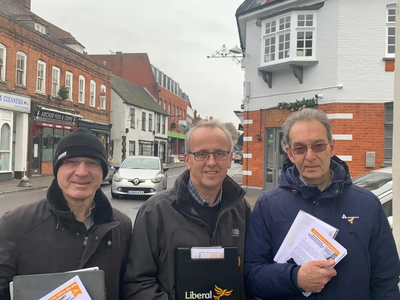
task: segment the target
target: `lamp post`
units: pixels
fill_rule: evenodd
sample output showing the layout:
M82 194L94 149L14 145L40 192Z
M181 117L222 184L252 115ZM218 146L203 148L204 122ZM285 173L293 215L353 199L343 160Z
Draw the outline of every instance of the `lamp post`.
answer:
M237 46L234 47L230 49L227 48L225 44L222 45L221 49L215 51L215 53L209 56L206 57L209 58L232 58L233 61L237 61L236 62L238 65L241 61L240 59L244 57L244 54L241 49Z

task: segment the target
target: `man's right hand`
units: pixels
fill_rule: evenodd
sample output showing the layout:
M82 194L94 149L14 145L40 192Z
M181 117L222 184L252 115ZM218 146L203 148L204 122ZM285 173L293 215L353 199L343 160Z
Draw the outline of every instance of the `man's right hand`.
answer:
M332 260L325 260L323 261L312 261L301 266L298 272L297 279L298 286L304 291L315 293L321 292L325 285L329 282L331 278L337 275L336 269L327 269L334 266L335 262Z

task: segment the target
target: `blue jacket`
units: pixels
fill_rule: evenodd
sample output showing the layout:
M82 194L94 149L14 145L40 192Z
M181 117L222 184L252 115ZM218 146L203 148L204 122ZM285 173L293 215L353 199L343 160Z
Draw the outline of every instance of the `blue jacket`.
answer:
M279 181L279 186L263 194L256 203L247 230L245 254L245 284L248 291L257 297L270 300L306 300L318 299L323 300L380 300L385 299L396 300L400 299L398 285L400 273L400 263L393 236L385 214L377 197L370 192L352 184L347 165L337 157L333 157L331 161L331 169L333 173L332 181L328 187L321 192L317 187L305 185L300 178L297 169L288 159L284 164ZM299 267L293 264L276 264L273 259L286 235L299 210L303 210L330 224L339 229L336 240L346 248L348 252L347 256L336 265L337 276L332 278L320 293L311 294L308 298L304 297L297 285L297 275ZM352 224L343 215L350 217L356 217Z

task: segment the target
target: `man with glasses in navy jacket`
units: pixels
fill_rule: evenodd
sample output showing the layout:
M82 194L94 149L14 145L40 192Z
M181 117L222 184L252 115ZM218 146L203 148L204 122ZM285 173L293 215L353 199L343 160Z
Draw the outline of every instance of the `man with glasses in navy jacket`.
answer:
M302 292L312 292L308 300L321 299L339 299L343 300L364 299L378 300L385 299L400 299L398 284L400 272L399 258L393 236L388 222L379 200L374 194L353 184L346 164L334 155L334 145L331 126L326 113L313 109L304 109L290 115L282 126L284 136L282 145L290 158L284 163L278 187L263 194L259 199L253 211L247 230L245 257L245 283L247 290L255 296L263 299L296 300L305 298ZM293 263L275 263L273 259L297 215L300 210L307 212L339 229L336 240L347 249L348 255L333 268L334 260L313 261L299 266Z

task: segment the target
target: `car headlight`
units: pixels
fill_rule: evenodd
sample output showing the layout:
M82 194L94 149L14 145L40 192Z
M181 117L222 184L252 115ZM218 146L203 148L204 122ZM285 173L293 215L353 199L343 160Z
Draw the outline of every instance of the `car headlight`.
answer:
M160 183L162 181L163 177L163 176L164 175L160 174L158 175L152 179L150 180L154 183Z
M115 182L119 182L123 179L122 178L118 173L115 173L113 177L113 179Z

